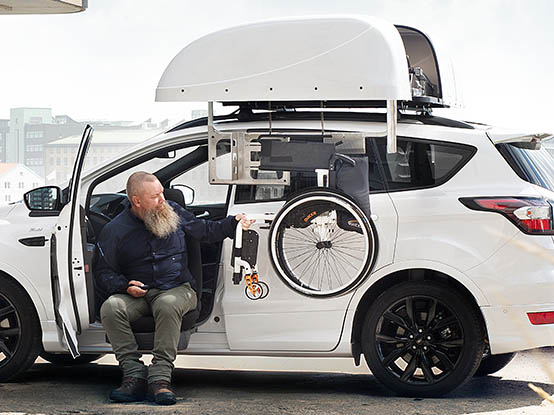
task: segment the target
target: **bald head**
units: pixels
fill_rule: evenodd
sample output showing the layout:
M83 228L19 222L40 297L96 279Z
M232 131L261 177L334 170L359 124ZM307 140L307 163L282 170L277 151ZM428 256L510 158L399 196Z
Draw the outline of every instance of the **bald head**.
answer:
M150 183L158 181L157 177L152 174L143 171L139 171L132 174L128 179L126 186L126 191L128 199L133 202L132 196L139 196L142 192L144 187L144 183Z

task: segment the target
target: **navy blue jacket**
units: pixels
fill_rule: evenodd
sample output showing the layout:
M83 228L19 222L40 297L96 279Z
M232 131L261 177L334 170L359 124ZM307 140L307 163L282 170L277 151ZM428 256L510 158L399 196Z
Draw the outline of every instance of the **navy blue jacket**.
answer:
M170 289L188 282L195 290L195 280L189 270L185 237L185 233L201 241L213 242L234 236L237 222L233 215L219 221L199 219L176 203L168 201L180 218L180 225L177 231L163 239L158 238L145 228L144 222L132 213L128 207L104 227L97 242L97 259L95 263L94 273L97 285L101 293L108 296L115 293L126 293L129 281L136 280L153 287L164 289Z

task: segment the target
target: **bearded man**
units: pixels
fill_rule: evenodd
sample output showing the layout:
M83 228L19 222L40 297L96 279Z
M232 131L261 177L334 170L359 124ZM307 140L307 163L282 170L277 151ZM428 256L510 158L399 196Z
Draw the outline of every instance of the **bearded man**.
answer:
M165 200L162 186L155 175L144 172L136 172L129 177L126 190L130 205L103 228L97 243L98 254L94 272L97 285L109 297L102 305L100 313L101 320L123 373L122 386L110 392L110 400L118 402L142 401L145 397L159 404L169 405L176 403L176 398L170 386L173 363L176 357L182 317L197 306L197 299L195 281L189 270L184 235L188 234L201 241L218 241L234 235L238 222L246 231L253 221L248 221L243 215L231 216L219 221L210 221L197 218L176 203ZM155 322L155 334L152 364L148 367L140 360L141 356L130 323L145 315L153 315Z

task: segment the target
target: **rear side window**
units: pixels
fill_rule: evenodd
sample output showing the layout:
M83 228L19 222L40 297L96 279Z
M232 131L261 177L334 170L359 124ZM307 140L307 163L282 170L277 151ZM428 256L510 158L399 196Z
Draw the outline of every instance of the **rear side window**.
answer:
M554 149L547 149L544 145L538 150L524 149L511 144L498 144L497 148L515 172L524 180L547 189L554 191Z
M375 139L381 163L389 191L410 190L438 186L446 182L452 177L469 161L477 150L472 146L418 139L398 137L398 152L390 154L386 151L386 138L379 138Z

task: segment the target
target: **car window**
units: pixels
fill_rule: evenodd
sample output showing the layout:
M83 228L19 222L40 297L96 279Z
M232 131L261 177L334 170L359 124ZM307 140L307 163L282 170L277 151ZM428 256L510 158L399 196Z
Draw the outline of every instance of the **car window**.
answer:
M139 171L145 171L150 173L154 173L158 171L198 148L194 146L180 149L170 152L167 157L154 157L121 172L98 184L93 191L93 195L125 192L126 183L129 176L133 173Z
M498 144L497 147L508 163L517 174L524 180L550 190L554 191L554 150L544 145L539 149L525 149L512 144Z
M285 200L289 197L288 196L304 189L317 186L317 177L315 172L290 172L290 185L238 185L236 189L235 198L235 203L242 203ZM370 137L366 141L367 154L351 155L353 156L368 159L369 173L369 184L371 193L383 192L385 188L383 179L377 166L370 142ZM275 172L258 172L258 178L275 178Z
M466 164L476 151L474 147L460 144L439 142L417 139L398 137L398 151L394 153L387 153L386 138L379 138L375 140L389 191L417 189L442 185Z
M171 181L171 186L180 185L184 185L194 189L194 199L190 206L193 207L199 205L225 204L227 200L227 196L229 185L210 185L208 178L208 163L206 161L178 176ZM216 161L218 171L230 171L231 165L231 154L227 153L217 157Z

